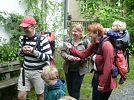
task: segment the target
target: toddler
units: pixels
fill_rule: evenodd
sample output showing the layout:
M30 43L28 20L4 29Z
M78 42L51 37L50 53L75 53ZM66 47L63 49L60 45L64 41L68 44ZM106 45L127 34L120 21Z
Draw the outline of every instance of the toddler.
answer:
M105 32L108 36L112 36L115 37L116 39L122 37L122 36L125 33L125 30L126 30L126 23L121 21L117 20L112 23L112 27L111 30L110 29L108 30L108 28L103 29L105 30ZM107 30L108 30L108 31Z
M65 96L66 87L65 82L65 81L59 79L58 76L58 71L55 66L45 66L43 69L41 76L41 77L45 82L44 98L44 100L58 100L62 97Z

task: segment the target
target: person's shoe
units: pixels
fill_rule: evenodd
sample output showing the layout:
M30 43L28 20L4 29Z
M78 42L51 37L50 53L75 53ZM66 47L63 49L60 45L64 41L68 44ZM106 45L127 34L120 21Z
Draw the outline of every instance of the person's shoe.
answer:
M122 77L121 76L119 83L119 84L123 84L126 79L126 76Z

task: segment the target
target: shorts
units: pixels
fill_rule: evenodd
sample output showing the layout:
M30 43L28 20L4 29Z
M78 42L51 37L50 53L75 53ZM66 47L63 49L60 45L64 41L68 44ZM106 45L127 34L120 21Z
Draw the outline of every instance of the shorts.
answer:
M23 91L30 91L32 86L33 85L36 92L36 94L42 94L44 91L44 85L45 85L44 81L41 77L41 71L37 70L26 70L25 68L25 86L23 86L23 85L22 81L23 83L22 76L22 69L21 67L20 75L18 81L18 90Z

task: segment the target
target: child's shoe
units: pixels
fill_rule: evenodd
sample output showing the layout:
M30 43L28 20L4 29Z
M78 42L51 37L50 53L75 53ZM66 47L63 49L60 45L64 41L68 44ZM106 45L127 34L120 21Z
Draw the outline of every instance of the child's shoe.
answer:
M121 76L119 83L119 84L123 84L126 79L126 76L122 77Z

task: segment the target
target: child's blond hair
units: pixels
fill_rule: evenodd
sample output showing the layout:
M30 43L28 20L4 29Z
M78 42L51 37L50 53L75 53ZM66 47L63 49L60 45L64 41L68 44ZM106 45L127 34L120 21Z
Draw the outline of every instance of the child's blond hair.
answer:
M78 100L70 96L65 96L59 99L60 100Z
M113 26L117 26L117 30L121 33L123 33L124 30L126 30L126 23L118 20L117 20L113 22L112 25Z
M41 76L41 77L44 81L53 80L58 78L58 71L56 67L54 66L45 66L44 68L43 66L43 70Z

